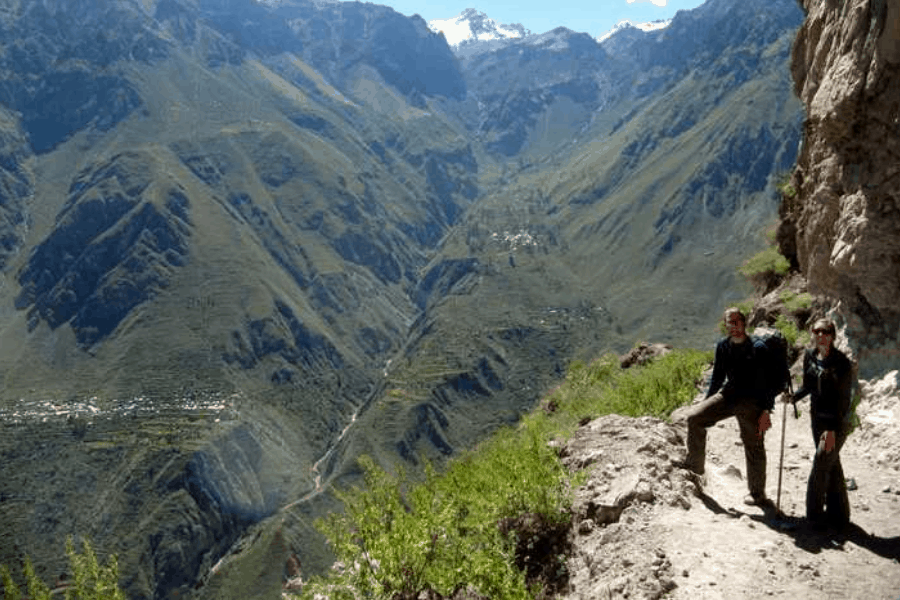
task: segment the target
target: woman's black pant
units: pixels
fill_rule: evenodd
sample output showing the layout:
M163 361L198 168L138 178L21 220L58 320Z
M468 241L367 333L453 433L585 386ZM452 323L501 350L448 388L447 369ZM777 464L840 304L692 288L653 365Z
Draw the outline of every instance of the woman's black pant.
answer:
M818 525L828 525L840 527L850 522L850 508L846 485L839 454L846 438L845 433L835 431L835 447L827 454L824 449L824 441L819 441L823 430L813 426L814 442L817 448L808 482L806 500L807 519Z

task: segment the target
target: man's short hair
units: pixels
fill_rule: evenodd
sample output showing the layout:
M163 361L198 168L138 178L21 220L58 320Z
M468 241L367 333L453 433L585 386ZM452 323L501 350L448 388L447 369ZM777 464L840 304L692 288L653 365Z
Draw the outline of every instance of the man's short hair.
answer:
M737 315L743 324L746 325L746 317L744 313L740 309L736 307L729 307L724 311L723 319L727 321L730 315Z

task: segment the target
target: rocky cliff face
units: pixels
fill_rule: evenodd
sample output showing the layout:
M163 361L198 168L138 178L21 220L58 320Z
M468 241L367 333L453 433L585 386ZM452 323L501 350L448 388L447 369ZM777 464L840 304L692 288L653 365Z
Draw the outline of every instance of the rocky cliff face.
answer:
M884 0L854 0L841 3L802 1L808 15L793 47L792 70L797 94L806 107L805 137L789 195L782 209L781 248L807 275L811 289L839 300L839 312L847 322L849 337L858 345L857 352L863 377L900 366L900 309L896 298L900 297L900 4Z

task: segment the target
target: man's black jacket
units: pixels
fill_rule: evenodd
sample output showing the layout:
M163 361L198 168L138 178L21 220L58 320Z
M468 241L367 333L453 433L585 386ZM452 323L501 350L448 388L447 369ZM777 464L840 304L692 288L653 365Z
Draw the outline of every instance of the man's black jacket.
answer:
M769 369L773 368L767 349L761 341L748 336L744 342L736 344L727 336L716 345L714 366L707 397L711 396L721 389L725 395L734 398L752 398L762 410L772 410L774 406L774 397L767 385Z

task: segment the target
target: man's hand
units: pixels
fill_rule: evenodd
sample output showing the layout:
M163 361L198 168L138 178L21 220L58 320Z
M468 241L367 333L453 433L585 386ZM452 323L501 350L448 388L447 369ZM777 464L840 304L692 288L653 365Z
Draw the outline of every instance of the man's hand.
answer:
M769 411L763 411L760 416L758 422L758 436L763 437L765 433L771 426L771 420L770 416Z
M836 444L836 439L835 432L830 430L822 433L821 439L824 441L824 452L829 453L833 450Z

